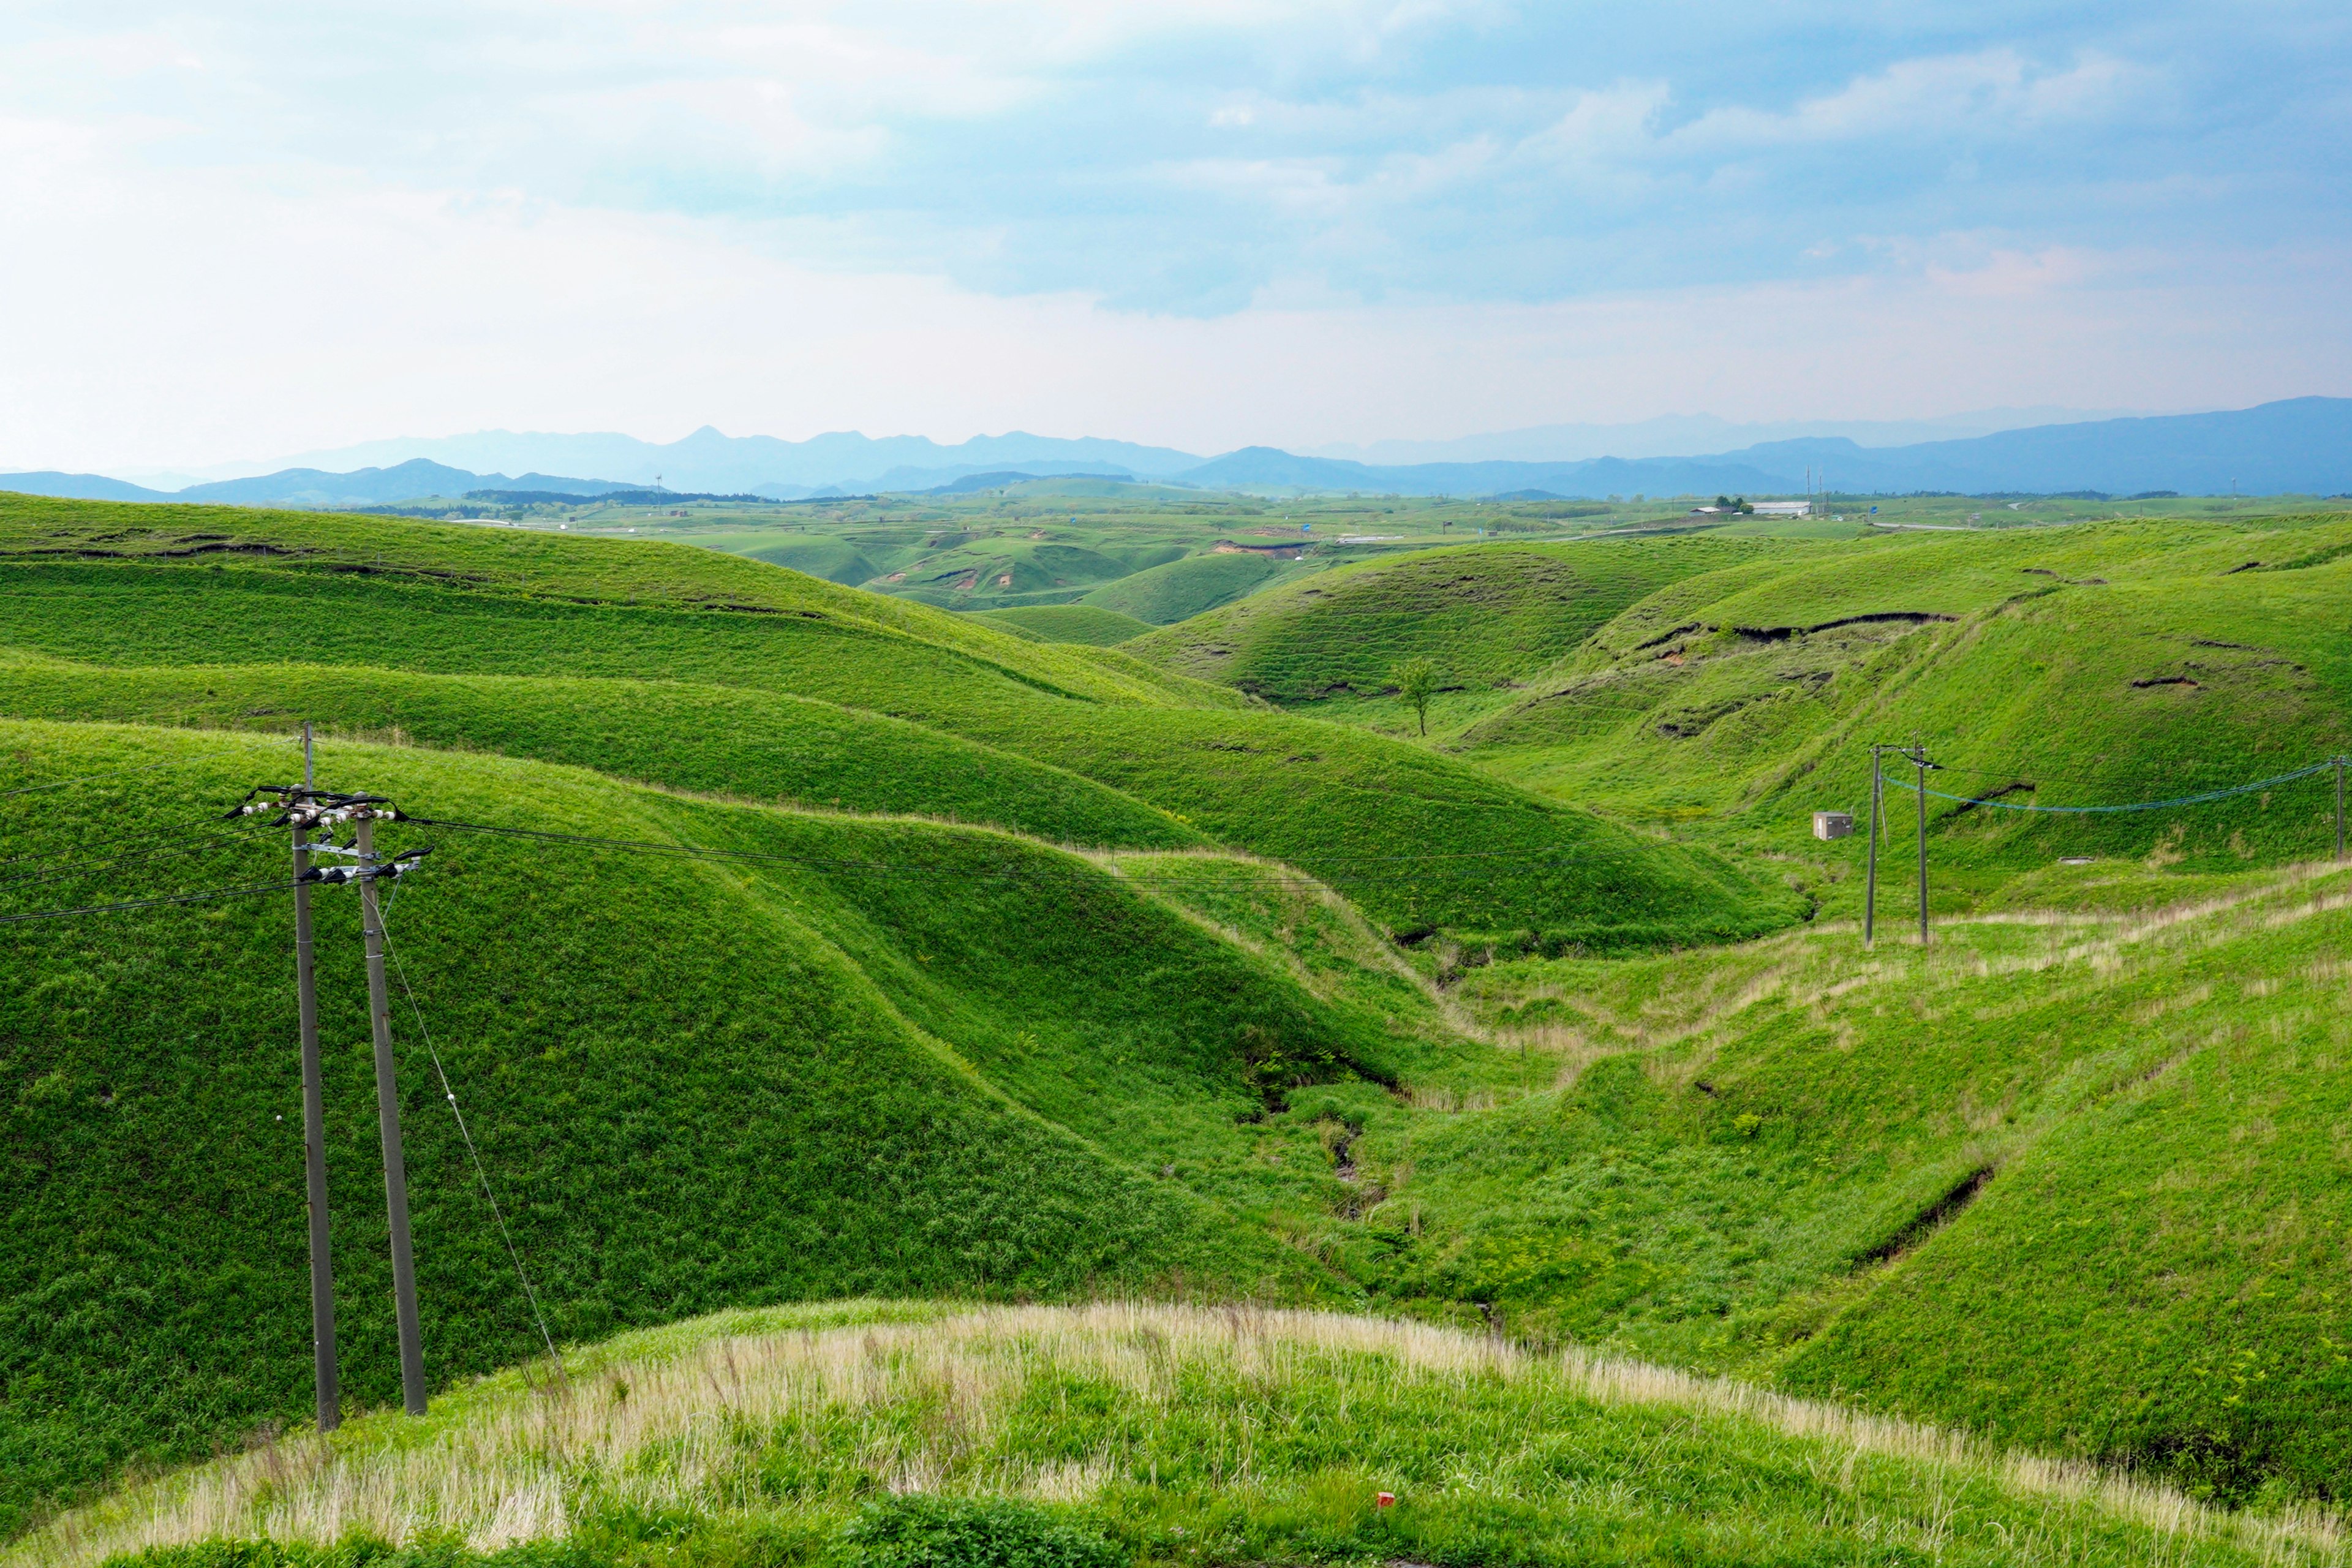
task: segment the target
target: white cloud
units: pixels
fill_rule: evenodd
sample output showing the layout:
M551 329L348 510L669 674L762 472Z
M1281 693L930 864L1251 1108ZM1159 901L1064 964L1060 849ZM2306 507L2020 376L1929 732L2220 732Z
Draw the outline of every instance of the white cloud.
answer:
M1725 416L1933 412L1979 403L2189 404L2349 387L2342 202L2338 38L2252 44L2227 71L2203 65L2260 30L2214 11L1969 33L1883 15L1810 58L1783 18L1669 5L1580 17L1467 0L498 0L109 4L19 0L0 17L0 464L190 463L476 425L807 432L846 425L947 436L1016 425L1217 446L1260 439L1305 444L1709 407ZM2165 248L2119 251L2118 234L2163 237Z
M2209 405L2305 391L2352 392L2352 342L2312 285L2326 260L2242 254L2231 291L2195 287L2177 258L2020 250L1969 235L1890 257L1885 275L1828 282L1643 291L1539 306L1399 300L1374 309L1283 289L1235 315L1205 321L1110 312L1077 294L991 300L919 276L817 274L774 258L740 226L383 192L359 184L273 198L214 177L20 183L18 216L38 231L70 216L77 244L0 251L0 468L196 465L383 437L480 428L618 429L671 438L699 424L794 437L843 427L955 437L1006 428L1129 437L1212 451L1255 440L1300 447L1390 433L1443 435L1553 421L1618 421L1699 407L1736 418L1808 413L1901 417L2032 398L2098 405ZM49 144L16 121L0 126L0 147Z
M1662 81L1620 83L1607 89L1580 92L1565 114L1522 143L1529 153L1550 162L1583 166L1644 157L1656 143L1656 121L1673 99L1669 86Z
M2150 85L2155 73L2104 55L2087 55L2063 71L2038 69L2013 49L2005 48L1905 60L1851 81L1835 92L1801 100L1784 111L1738 106L1711 110L1665 138L1670 147L1699 153L1725 153L1802 143L1849 142L1875 136L1946 138L1957 134L2032 131L2059 118L2091 118L2108 113Z

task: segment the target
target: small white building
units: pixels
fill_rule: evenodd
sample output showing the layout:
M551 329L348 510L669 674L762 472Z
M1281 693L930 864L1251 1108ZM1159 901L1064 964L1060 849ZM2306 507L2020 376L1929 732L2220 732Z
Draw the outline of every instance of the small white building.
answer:
M1813 514L1811 500L1766 500L1752 503L1754 515L1760 517L1805 517Z
M1822 810L1813 813L1813 836L1820 840L1832 840L1850 836L1853 829L1853 817L1849 812Z

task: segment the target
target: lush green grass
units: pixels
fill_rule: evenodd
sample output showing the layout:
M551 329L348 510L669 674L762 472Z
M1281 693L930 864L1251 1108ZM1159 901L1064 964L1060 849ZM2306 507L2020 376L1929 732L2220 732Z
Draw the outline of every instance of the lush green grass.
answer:
M371 1550L386 1568L782 1563L876 1568L1089 1568L1107 1563L1331 1563L1776 1565L2301 1563L2337 1561L2336 1538L2316 1520L2229 1521L2157 1491L1954 1442L1933 1433L1619 1363L1526 1354L1496 1341L1359 1318L1108 1307L932 1316L906 1309L738 1314L580 1353L567 1389L532 1394L510 1377L455 1397L422 1422L379 1415L323 1441L303 1436L133 1494L19 1552L23 1568L77 1568L124 1541L158 1543L123 1568L362 1568Z
M991 623L1030 634L1044 641L1105 646L1124 643L1151 629L1145 622L1088 603L981 612Z
M1251 596L1152 634L1132 650L1172 668L1290 704L1339 696L1365 697L1388 689L1395 667L1410 658L1430 658L1448 687L1506 687L1552 664L1625 608L1668 583L1752 558L1762 546L1694 538L1636 542L1601 541L1574 544L1482 544L1407 554L1343 567Z
M1076 597L1096 585L1125 577L1142 564L1153 565L1181 554L1181 545L1146 545L1139 551L1106 550L1045 540L990 538L958 545L921 558L880 579L876 585L905 597L954 608L980 608L994 604L1059 604ZM1138 556L1136 564L1121 556Z
M298 664L116 668L0 654L0 713L24 718L97 720L286 731L307 718L331 733L572 763L625 779L820 809L918 816L996 825L1058 843L1141 847L1203 847L1210 841L1165 813L1081 776L941 731L823 701L740 687L663 681L418 674L408 670Z
M1263 588L1300 564L1263 554L1239 552L1191 555L1137 572L1087 594L1082 602L1158 626L1180 621Z
M880 570L852 542L832 535L783 534L763 531L737 534L705 534L696 541L704 547L736 553L845 585L860 584L881 574Z
M379 584L439 590L436 610L461 616L477 605L511 612L520 605L552 619L600 609L639 608L711 629L704 616L729 611L726 620L793 619L832 635L831 646L916 645L1001 672L1015 681L1103 701L1210 701L1213 688L1103 679L1098 667L941 610L837 585L745 558L659 542L233 508L75 502L0 494L0 562L179 564L206 570L247 569L235 583L176 580L183 595L265 587L303 597L328 597L338 581L348 590ZM355 627L339 639L345 646L365 646ZM750 645L716 634L729 654ZM234 622L223 619L206 629L228 634Z
M1869 741L1925 739L1943 792L2053 806L2160 800L2276 774L2352 746L2352 660L2338 624L2351 569L2331 552L2347 535L2343 523L2278 520L2266 526L2108 525L2055 533L1906 537L1840 550L1818 545L1678 584L1631 609L1517 701L1463 730L1457 742L1495 772L1546 792L1668 819L1717 818L1738 842L1822 863L1852 882L1864 841L1817 846L1805 837L1813 809L1866 807ZM1943 886L1957 899L1990 895L2012 875L2067 855L2142 858L2211 869L2276 862L2322 851L2331 840L2329 784L2318 780L2218 804L2164 813L2040 816L1937 801L1930 811ZM1900 828L1915 798L1891 790Z
M0 608L0 640L62 659L121 667L310 662L449 675L585 678L730 686L801 696L921 724L1108 785L1219 842L1292 862L1341 886L1390 927L1530 932L1548 945L1626 946L1749 934L1795 919L1802 903L1694 849L1638 838L1576 809L1543 801L1427 750L1239 705L1238 695L1113 651L1028 642L958 617L702 551L277 514L146 512L148 533L120 542L103 529L110 510L64 502L52 513L1 513ZM724 785L762 798L806 792L790 773ZM169 549L226 554L207 531L245 547L226 560L163 555ZM369 529L386 537L382 571L365 541ZM144 560L87 560L92 551L143 552ZM399 718L371 700L360 723ZM711 601L782 613L714 613ZM712 787L705 765L689 787Z
M1946 926L1930 954L1894 945L1865 957L1851 927L1769 942L1736 954L1470 970L1461 990L1487 1019L1530 1044L1540 1094L1448 1121L1373 1116L1357 1150L1365 1176L1392 1189L1371 1220L1390 1248L1350 1257L1353 1271L1400 1302L1486 1301L1519 1332L1593 1340L1969 1425L2005 1439L2126 1463L2235 1500L2263 1489L2338 1498L2352 1450L2339 1283L2352 1257L2338 1110L2347 1092L2343 946L2352 928L2341 871L2317 883L2240 879L2239 905L2189 918L2088 917Z
M2270 869L2328 846L2329 780L2148 816L2033 817L1937 802L1930 821L1938 948L1854 951L1862 839L1811 840L1811 810L1862 805L1868 741L1925 737L1945 788L2058 805L2145 799L2258 777L2352 745L2352 523L2284 518L1825 541L1660 540L1452 550L1328 572L1138 645L1065 646L706 552L376 521L0 501L0 714L280 729L309 716L341 735L329 757L448 816L758 849L779 862L679 866L446 835L394 919L441 1006L567 1333L838 1290L1367 1292L1399 1311L1606 1343L2163 1472L2222 1500L2340 1494L2352 1447L2333 1285L2344 1268L2342 888ZM283 913L269 904L124 915L149 941L0 925L18 985L0 1014L15 1097L0 1260L0 1471L29 1473L10 1506L90 1481L130 1455L181 1455L303 1403L298 1175L270 1105L288 1110ZM1431 747L1277 710L1190 670L1220 646L1286 681L1443 654L1488 684L1442 700ZM457 1373L528 1349L460 1184L438 1191L433 1246ZM16 725L0 789L263 739ZM134 837L167 805L113 785L0 810L0 859ZM366 1215L365 1097L345 910L337 919L339 1175ZM1534 1525L1391 1543L1432 1563L1567 1551ZM1909 926L1909 795L1892 789L1884 929ZM252 847L124 872L145 888L227 879ZM1248 1528L1237 1551L1346 1556L1368 1540ZM267 751L163 774L234 794ZM93 899L79 881L0 884L0 907ZM382 1321L362 1306L362 1389L383 1397ZM1738 947L1670 951L1772 931L1811 908L1825 920ZM1762 1535L1794 1563L1848 1546ZM239 1334L188 1349L226 1301ZM425 1131L420 1167L464 1174ZM1007 835L860 811L993 823ZM236 1356L264 1371L224 1394Z
M436 830L387 830L389 844L437 846L391 908L393 937L559 1335L575 1338L714 1307L869 1289L1063 1294L1102 1286L1315 1295L1344 1287L1272 1234L1323 1214L1340 1193L1311 1127L1252 1122L1292 1082L1397 1071L1443 1046L1397 1038L1366 1008L1318 1000L1280 967L1221 942L1123 877L1000 833L705 803L494 757L331 742L320 758L323 784L381 790L420 816L732 848L777 858L730 864L672 861ZM0 1505L6 1526L134 1458L184 1458L308 1405L301 1184L286 895L0 927L11 984L0 1006L0 1067L12 1089L0 1200ZM211 823L252 782L288 776L283 741L14 721L0 725L1 787L166 763L89 787L24 797L0 827L6 913L282 878L278 834L237 835L203 852L108 866ZM404 1007L398 1016L429 1366L441 1383L526 1352L532 1330ZM394 1385L356 915L348 895L317 895L346 1387L362 1404L386 1400ZM1317 1157L1269 1161L1286 1142Z

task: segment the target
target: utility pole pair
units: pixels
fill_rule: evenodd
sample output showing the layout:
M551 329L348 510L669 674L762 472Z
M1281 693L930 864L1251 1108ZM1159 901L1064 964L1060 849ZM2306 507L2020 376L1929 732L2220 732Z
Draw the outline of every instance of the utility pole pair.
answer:
M404 1409L413 1416L425 1414L426 1397L385 967L385 942L376 883L399 877L427 851L419 849L381 861L373 852L373 823L399 817L391 802L378 795L323 793L316 789L311 726L304 724L304 783L299 789L267 785L253 791L231 817L277 810L292 833L299 1020L300 1037L317 1421L320 1432L340 1426L339 1373L334 1318L321 1068L310 895L312 886L357 883L361 900L379 1118L388 1211ZM312 830L345 823L353 826L352 844L312 843ZM349 866L313 868L313 854L352 858Z
M1927 795L1925 786L1926 773L1935 765L1927 761L1923 743L1916 740L1907 744L1874 743L1870 747L1873 769L1870 799L1863 942L1866 950L1874 941L1874 913L1878 850L1884 805L1883 759L1889 753L1904 756L1918 770L1917 838L1917 879L1919 940L1923 948L1929 943L1929 924L1927 845Z

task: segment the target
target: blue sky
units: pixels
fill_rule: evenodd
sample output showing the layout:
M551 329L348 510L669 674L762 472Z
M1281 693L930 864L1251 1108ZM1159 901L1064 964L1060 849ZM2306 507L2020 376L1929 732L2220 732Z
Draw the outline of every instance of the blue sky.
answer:
M1015 426L1218 448L1256 439L1296 446L1703 412L1746 419L1927 416L1998 404L2185 409L2352 388L2347 148L2352 146L2352 7L2327 5L1303 4L16 4L0 26L0 464L185 464L465 427L617 428L664 439L701 425L797 437L835 427L956 437Z

